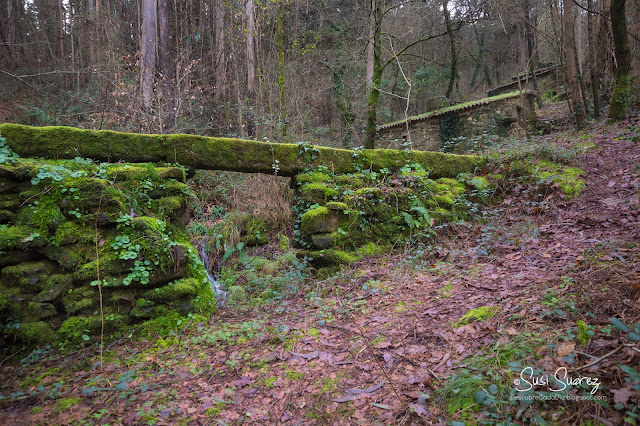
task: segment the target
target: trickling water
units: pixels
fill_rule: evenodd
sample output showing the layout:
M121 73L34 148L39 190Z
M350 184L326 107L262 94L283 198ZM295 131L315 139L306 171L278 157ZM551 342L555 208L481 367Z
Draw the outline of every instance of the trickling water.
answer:
M224 307L227 297L227 292L223 291L220 283L217 279L209 270L209 263L210 263L208 255L206 251L206 244L203 243L199 246L198 251L200 258L204 265L208 280L213 293L216 296L217 304Z

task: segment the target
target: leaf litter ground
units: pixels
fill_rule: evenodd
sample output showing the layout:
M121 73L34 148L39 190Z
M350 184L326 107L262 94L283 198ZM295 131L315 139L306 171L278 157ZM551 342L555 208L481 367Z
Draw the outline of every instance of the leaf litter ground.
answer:
M248 310L224 308L206 324L188 323L177 336L153 341L122 339L107 346L102 365L95 346L73 353L35 353L18 363L6 361L1 365L0 422L4 424L77 424L82 423L137 424L444 424L465 414L448 412L439 392L471 356L490 356L491 349L519 339L536 353L530 362L551 369L563 364L571 368L596 360L622 345L615 333L599 337L576 349L570 334L577 320L586 318L594 328L607 325L613 315L629 323L638 322L640 310L637 294L640 272L638 191L640 146L632 141L638 135L639 121L628 121L616 126L593 126L584 140L598 145L580 157L580 165L586 172L586 187L579 197L566 201L551 191L543 203L532 203L517 190L505 193L498 204L491 205L486 222L451 226L441 232L433 246L408 248L403 253L376 258L357 264L338 278L312 282L307 292L316 296L299 294L274 305ZM593 403L569 402L535 407L561 423L572 424L597 419L608 425L623 420L617 411ZM597 376L612 390L606 392L609 401L638 398L621 383L616 364L638 365L638 352L627 347L589 367L588 374ZM493 318L452 327L468 310L480 307L498 308ZM556 144L576 144L576 131L553 135ZM467 410L467 421L482 414Z

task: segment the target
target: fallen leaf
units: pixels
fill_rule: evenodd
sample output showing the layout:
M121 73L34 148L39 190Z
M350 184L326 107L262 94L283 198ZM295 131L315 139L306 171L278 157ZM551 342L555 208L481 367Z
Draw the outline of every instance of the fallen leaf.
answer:
M575 348L575 343L568 343L563 345L562 345L557 348L557 356L561 358L562 358L570 354Z
M346 395L341 397L331 399L331 401L339 403L342 403L352 401L360 398L359 397L358 395Z
M292 352L292 355L300 357L308 360L313 359L319 356L319 352L318 351L314 351L308 354L304 354Z
M383 380L378 384L373 386L365 389L360 389L356 388L346 389L345 392L349 394L358 394L371 393L377 390L382 387L385 383L385 380Z
M599 201L603 204L609 207L612 207L622 203L624 201L615 197L609 197Z
M235 386L239 389L245 386L254 382L254 381L249 378L250 377L243 376L243 377L235 382L234 383Z
M418 415L421 416L425 416L429 414L426 408L427 407L421 406L423 405L412 403L414 404L409 404L409 408Z
M392 409L389 405L376 403L370 403L370 405L375 407L391 411Z
M620 389L614 390L616 389L612 389L612 393L614 394L614 402L617 403L625 404L626 406L627 401L637 393L631 390L631 386L630 385L628 386Z

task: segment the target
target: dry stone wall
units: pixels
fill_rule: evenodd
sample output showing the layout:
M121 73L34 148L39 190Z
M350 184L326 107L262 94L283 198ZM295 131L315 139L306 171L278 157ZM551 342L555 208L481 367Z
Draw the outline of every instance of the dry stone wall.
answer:
M107 164L79 158L72 160L40 160L3 157L0 162L0 332L0 346L20 344L35 345L80 340L101 331L100 305L102 301L107 336L123 331L134 324L157 321L166 323L190 312L210 312L215 304L203 267L185 232L188 188L185 182L185 172L179 167L158 167L148 164Z
M385 125L379 128L378 146L382 148L395 149L407 149L429 151L436 151L440 149L442 144L453 138L476 136L486 132L506 136L517 122L518 127L525 128L535 121L534 94L526 91L522 96L518 93L511 93L464 104L456 105L402 121Z

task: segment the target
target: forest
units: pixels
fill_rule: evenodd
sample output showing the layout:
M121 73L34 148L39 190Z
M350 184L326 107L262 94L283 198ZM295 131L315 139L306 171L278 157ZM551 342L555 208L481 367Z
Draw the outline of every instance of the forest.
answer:
M0 378L0 424L256 424L635 425L640 421L640 0L237 0L0 0Z

